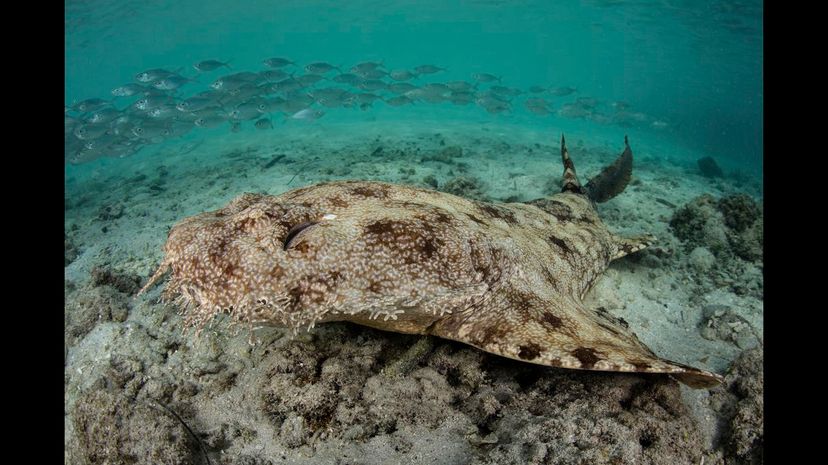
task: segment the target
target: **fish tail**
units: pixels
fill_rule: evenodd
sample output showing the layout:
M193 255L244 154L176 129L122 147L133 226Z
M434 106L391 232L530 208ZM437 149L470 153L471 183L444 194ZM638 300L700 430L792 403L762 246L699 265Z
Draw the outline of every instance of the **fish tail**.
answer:
M566 147L564 135L562 133L561 142L561 155L564 168L562 186L561 192L571 192L579 194L583 194L584 193L577 176L574 165L569 155L568 149Z
M586 191L589 198L595 202L600 203L605 202L613 198L622 192L628 184L631 178L633 159L632 151L629 145L627 136L625 134L625 148L621 155L610 165L606 167L596 176L589 181L586 186Z

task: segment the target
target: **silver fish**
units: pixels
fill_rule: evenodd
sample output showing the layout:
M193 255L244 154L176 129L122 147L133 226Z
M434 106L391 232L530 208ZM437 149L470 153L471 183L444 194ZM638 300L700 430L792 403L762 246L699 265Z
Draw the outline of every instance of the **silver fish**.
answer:
M548 89L545 88L540 86L535 85L530 87L529 90L532 93L541 93Z
M131 83L112 89L111 94L117 97L124 97L139 94L145 91L147 88L139 84Z
M580 97L576 100L575 104L587 109L594 109L599 103L597 99L590 97Z
M501 82L502 78L488 73L473 73L472 76L473 79L479 82L496 82L494 81Z
M506 111L510 111L511 107L508 105L493 105L489 106L484 106L485 110L489 113L493 114L500 113Z
M259 86L249 83L245 83L238 87L227 91L220 99L221 103L226 106L236 103L242 102L254 97L257 97L271 92L270 91L269 85Z
M115 119L120 115L120 111L110 107L106 107L94 112L87 120L90 123L105 123L111 121Z
M356 94L353 94L345 100L352 100L360 104L368 104L372 103L376 100L380 99L381 101L382 97L381 96L369 93L360 93Z
M557 115L568 118L585 118L589 116L591 112L589 110L577 105L570 103L564 105L558 110Z
M510 103L496 98L490 97L481 97L477 99L474 102L483 107L490 113L495 113L511 109Z
M450 99L442 94L426 92L420 99L430 103L440 103Z
M392 70L389 74L390 78L396 81L406 81L417 77L418 75L407 70Z
M336 98L343 95L343 94L347 94L347 91L343 89L334 87L326 87L313 90L313 91L308 93L311 97L315 99L324 98Z
M381 61L379 62L363 62L358 64L354 66L350 69L351 72L356 73L366 72L374 70L383 66L383 62Z
M300 120L315 120L321 117L325 114L322 110L315 110L311 108L306 108L295 113L290 116L291 119Z
M185 112L192 112L200 110L216 104L215 100L209 98L201 97L191 97L176 104L176 108L180 111Z
M385 100L386 103L392 106L396 107L404 105L413 103L413 100L408 97L404 95L399 95L401 96L394 97L390 99Z
M75 165L90 162L103 157L106 153L102 150L98 149L89 149L85 146L81 146L80 148L70 155L68 159L69 163Z
M258 129L273 129L273 125L271 121L271 120L265 118L257 120L254 124L254 126Z
M225 117L217 115L212 115L208 116L204 116L194 121L194 124L199 127L206 128L211 128L216 127L226 122L227 120Z
M362 82L363 78L355 74L351 73L343 73L332 78L333 81L338 83L356 86L361 82Z
M490 94L479 94L475 100L478 105L486 107L491 106L505 106L509 105L509 102L496 95Z
M230 70L229 62L223 62L216 60L205 60L200 62L193 65L196 70L200 72L208 72L222 67L226 67Z
M154 88L161 90L174 90L190 82L197 82L197 81L187 78L179 76L170 76L156 81L152 84Z
M296 63L285 58L273 57L275 58L270 58L263 60L263 64L268 67L273 68L279 68Z
M471 91L477 86L465 81L452 81L446 83L446 86L453 91Z
M179 137L185 135L193 129L193 124L189 122L183 121L172 121L168 128L170 137Z
M155 119L161 119L168 118L176 114L177 109L175 105L169 103L153 108L147 112L148 116Z
M543 107L547 106L547 102L541 98L529 98L525 100L525 105L528 107L532 106L537 107Z
M621 111L625 111L630 109L630 104L626 102L620 101L616 101L611 103L611 106L615 109Z
M339 67L323 62L316 62L306 65L304 69L308 72L316 74L324 74L335 69L341 71Z
M276 92L289 92L295 90L300 89L304 87L297 79L293 78L288 78L278 82L271 87L272 90Z
M99 98L90 98L74 104L70 108L75 111L86 112L94 111L110 104L110 102L103 100Z
M133 134L138 138L151 140L154 142L161 138L169 135L169 130L166 125L158 123L148 123L134 127L132 130Z
M255 100L253 101L244 102L228 113L229 118L234 121L242 121L260 118L262 111L259 110L259 105L264 102L260 100Z
M257 83L264 80L258 73L250 72L240 72L220 77L211 84L211 87L216 90L226 91L236 89L246 84Z
M222 79L218 79L210 85L213 89L223 91L230 91L238 89L243 86L250 84L245 81L228 80Z
M106 133L109 128L105 125L89 124L84 124L75 128L73 132L75 136L79 139L86 141L95 139L102 136Z
M383 70L377 69L365 71L360 71L356 73L356 74L365 79L380 79L388 75L388 72Z
M280 69L272 69L270 70L266 70L259 73L262 79L263 79L267 82L275 82L285 78L290 75L284 71Z
M286 101L287 100L279 96L265 99L264 104L267 110L263 113L271 113L275 111L283 111Z
M466 105L474 101L475 96L474 93L465 91L452 91L448 97L450 101L454 104L459 105Z
M548 107L545 102L537 103L530 103L530 100L534 99L528 99L525 103L526 108L532 113L538 115L545 116L551 113L550 109Z
M387 89L388 84L383 81L376 79L369 79L362 82L357 86L361 89L370 91L375 90Z
M304 86L311 86L322 80L326 79L325 77L318 74L307 74L298 77L297 80L299 82Z
M431 83L423 86L422 89L427 93L437 95L446 93L450 91L450 89L447 85L440 83Z
M577 91L577 89L572 87L559 87L551 89L550 92L552 95L559 96L564 96L569 95Z
M177 73L162 69L152 69L136 74L135 78L138 82L149 83L172 76Z
M73 117L65 114L65 134L67 135L73 132L76 127L81 124L78 118Z
M500 95L510 97L520 95L524 92L518 89L515 89L500 85L492 85L489 90L494 93Z
M423 65L415 67L415 72L418 74L431 74L436 73L442 71L446 71L446 68L443 68L432 65Z
M420 99L424 98L427 93L424 89L415 87L414 89L404 92L403 95L411 99Z
M313 104L315 100L308 95L302 94L295 94L288 96L282 107L283 111L289 114L292 114L297 112L308 107Z
M345 92L341 94L333 97L324 97L316 99L317 102L322 105L331 108L339 107L347 103L349 99L353 95L348 92Z
M115 122L111 123L110 127L110 131L115 135L122 136L130 138L134 136L132 130L137 124L131 120L127 118L118 118Z
M387 86L387 90L391 91L393 93L398 94L402 94L418 88L414 85L406 82L400 82L398 83L394 83Z
M255 82L261 79L260 73L245 71L240 72L227 75L223 76L219 79L222 79L232 81Z
M159 96L155 97L145 97L136 101L133 105L133 107L139 110L147 111L172 102L172 99L166 96Z
M84 142L84 147L88 150L103 150L121 140L123 139L117 135L106 133L100 137Z

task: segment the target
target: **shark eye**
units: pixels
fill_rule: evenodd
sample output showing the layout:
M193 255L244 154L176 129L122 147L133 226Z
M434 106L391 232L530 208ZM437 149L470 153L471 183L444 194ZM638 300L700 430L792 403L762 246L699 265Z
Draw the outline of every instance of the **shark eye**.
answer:
M294 226L290 229L284 241L283 246L283 250L287 250L292 244L298 235L303 231L314 225L318 224L318 222L305 222Z

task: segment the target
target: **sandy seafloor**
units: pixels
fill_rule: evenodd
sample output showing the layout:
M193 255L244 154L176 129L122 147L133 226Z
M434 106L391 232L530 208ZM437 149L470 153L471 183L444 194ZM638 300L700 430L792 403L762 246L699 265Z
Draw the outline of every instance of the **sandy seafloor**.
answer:
M746 193L761 208L761 174L742 173L722 159L723 178L703 177L695 160L708 155L673 146L667 137L630 137L635 159L633 181L622 194L598 208L609 229L621 234L651 233L659 237L657 246L612 263L586 301L626 320L640 339L660 356L727 375L725 386L694 391L664 376L584 372L542 367L501 358L455 342L436 340L418 344L419 338L345 324L325 324L294 338L280 329L256 330L257 344L250 346L247 330L232 329L222 317L198 337L185 333L176 307L159 303L160 286L141 298L133 297L160 261L168 229L183 217L221 207L243 192L279 193L322 181L344 179L380 180L429 187L435 178L439 188L491 201L526 201L556 192L560 182L559 129L533 130L501 122L456 124L389 122L325 123L279 125L272 131L212 132L149 148L126 160L104 160L66 169L65 366L65 463L195 463L254 464L346 464L761 463L763 459L762 404L762 298L761 215L749 229L760 250L749 259L733 253L727 241L733 212L716 213L719 198ZM613 160L623 148L623 128L586 129L567 133L568 146L583 183ZM683 242L669 221L689 223ZM449 182L460 176L472 182Z

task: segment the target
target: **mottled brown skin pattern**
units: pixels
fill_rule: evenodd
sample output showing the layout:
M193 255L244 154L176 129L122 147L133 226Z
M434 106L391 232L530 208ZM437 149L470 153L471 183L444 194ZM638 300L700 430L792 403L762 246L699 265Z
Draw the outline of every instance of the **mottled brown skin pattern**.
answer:
M693 387L712 386L720 379L716 375L658 358L624 324L604 311L586 308L581 300L612 259L644 247L647 241L617 238L603 225L588 197L565 192L528 204L483 203L429 190L377 182L334 182L303 188L275 196L244 194L222 209L186 218L170 231L164 263L147 287L169 269L173 272L165 295L177 298L186 308L187 323L200 327L222 310L251 325L273 325L299 329L322 322L347 321L400 333L429 334L469 344L491 353L536 364L567 368L611 371L669 373ZM285 240L292 227L305 223L311 224L294 236L285 251Z

